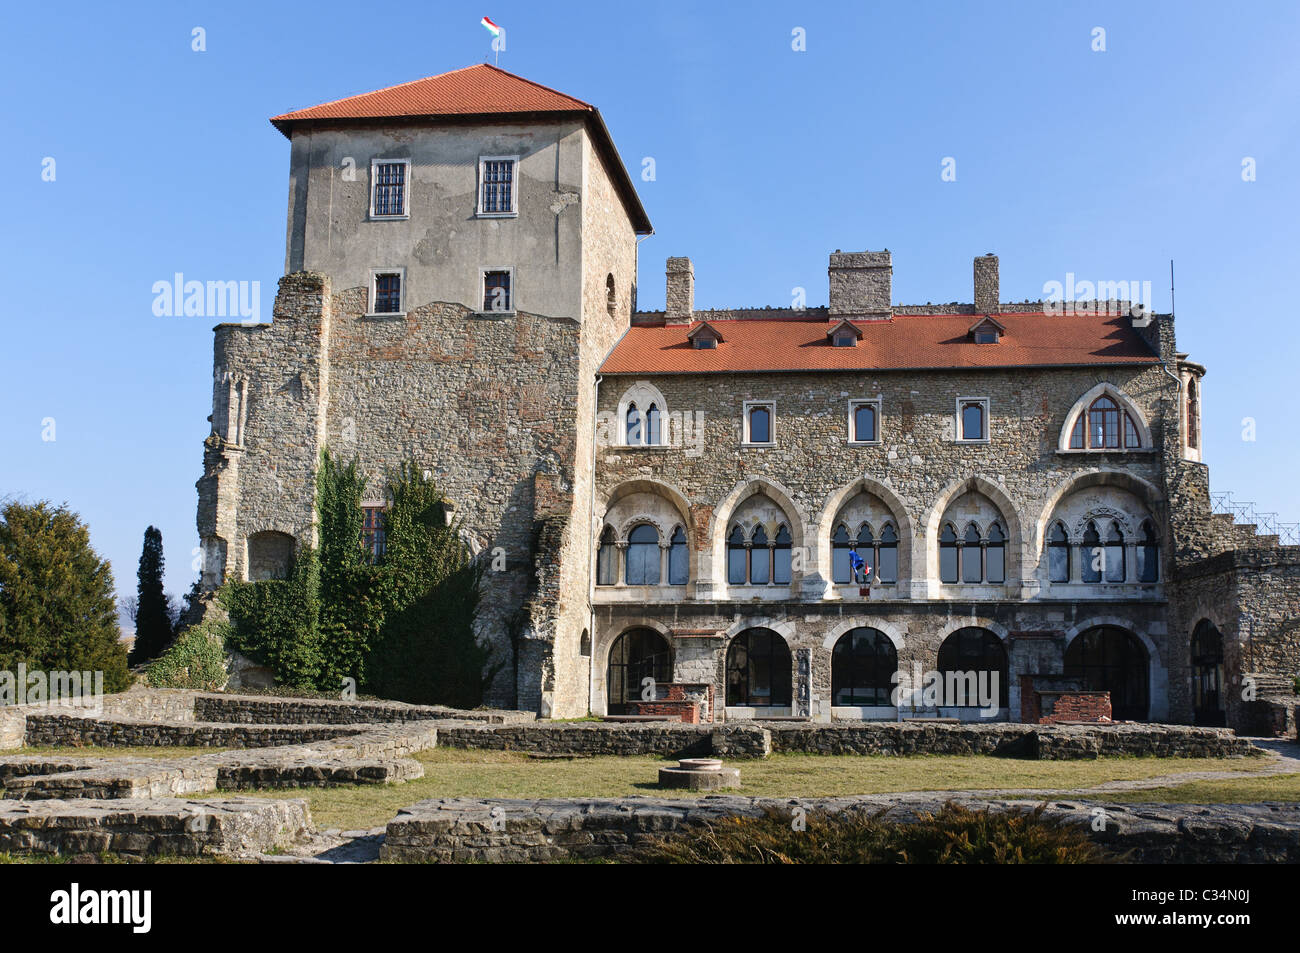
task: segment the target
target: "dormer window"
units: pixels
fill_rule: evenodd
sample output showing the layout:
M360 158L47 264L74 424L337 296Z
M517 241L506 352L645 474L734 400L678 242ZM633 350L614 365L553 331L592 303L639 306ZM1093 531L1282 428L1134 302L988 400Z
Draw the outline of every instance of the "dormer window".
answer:
M703 322L688 333L688 339L695 349L715 349L718 343L724 340L721 333L707 322Z
M1005 329L1000 323L987 316L968 329L975 344L997 344Z
M862 337L862 330L848 320L841 320L827 332L833 347L855 347L857 343Z

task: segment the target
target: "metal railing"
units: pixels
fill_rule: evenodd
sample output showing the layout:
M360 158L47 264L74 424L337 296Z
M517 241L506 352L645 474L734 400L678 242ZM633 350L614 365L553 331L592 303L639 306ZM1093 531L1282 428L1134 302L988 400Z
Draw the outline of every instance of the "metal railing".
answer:
M1258 534L1276 536L1280 545L1300 545L1300 523L1284 523L1279 521L1277 513L1257 511L1254 502L1235 500L1230 492L1210 493L1210 499L1212 512L1230 514L1237 523L1256 525Z

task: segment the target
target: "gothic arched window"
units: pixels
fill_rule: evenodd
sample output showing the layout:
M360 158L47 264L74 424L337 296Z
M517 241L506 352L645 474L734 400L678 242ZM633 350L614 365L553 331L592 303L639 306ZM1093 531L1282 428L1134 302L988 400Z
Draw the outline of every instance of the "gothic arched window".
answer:
M752 538L752 545L750 551L750 583L758 585L766 585L770 580L770 558L771 554L768 545L768 537L762 525L755 527Z
M964 535L961 560L962 568L962 581L966 583L979 583L983 580L981 553L981 538L978 526L972 522L967 527Z
M1137 548L1137 561L1138 581L1146 583L1152 583L1159 580L1159 545L1152 520L1148 519L1143 522L1141 529L1142 536Z
M783 523L779 528L775 538L773 550L773 583L779 585L789 585L792 580L792 538L788 528Z
M1123 583L1126 579L1125 543L1123 534L1117 522L1112 521L1110 532L1106 540L1104 569L1106 581L1114 583Z
M611 586L616 584L617 574L617 549L614 528L606 526L600 538L597 560L597 585Z
M670 585L683 585L687 583L689 572L689 561L686 537L683 527L677 526L670 539L669 554L669 577L668 581Z
M630 403L627 409L626 416L626 444L630 446L640 445L642 441L642 427L640 414L635 403Z
M848 584L851 580L851 567L849 555L852 544L847 528L842 523L836 529L832 537L832 581L837 584Z
M990 526L985 556L985 569L986 581L990 583L1005 583L1005 559L1006 537L999 524L995 522Z
M649 524L640 524L629 533L627 550L625 580L628 585L657 585L660 581L660 568L659 535L657 529Z
M744 585L747 580L747 555L745 535L741 527L736 525L729 535L727 542L727 563L728 583L732 585Z
M892 524L887 523L882 529L874 574L881 583L891 584L897 582L898 568L898 535Z
M645 444L657 446L661 444L661 414L657 404L651 403L646 412L646 423Z
M959 581L957 538L955 530L952 524L948 522L944 527L939 540L940 570L940 581L946 583L955 583Z
M1048 543L1049 581L1054 582L1070 582L1071 549L1067 534L1062 523L1058 521L1050 529Z
M1101 538L1094 521L1087 524L1082 540L1081 555L1081 578L1084 583L1099 583L1102 578L1102 569L1104 565L1104 553L1101 546Z

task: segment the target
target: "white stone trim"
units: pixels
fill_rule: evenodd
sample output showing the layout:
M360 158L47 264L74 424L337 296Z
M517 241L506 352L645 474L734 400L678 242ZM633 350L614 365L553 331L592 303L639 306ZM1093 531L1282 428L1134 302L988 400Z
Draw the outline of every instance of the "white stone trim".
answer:
M954 442L961 444L987 444L991 442L991 425L990 398L986 396L958 396L955 400L954 433ZM963 436L962 423L962 405L974 403L981 404L983 409L983 428L984 434L982 438L967 439Z
M1153 450L1153 443L1149 424L1141 410L1123 390L1110 382L1102 382L1090 389L1075 402L1067 413L1064 424L1058 438L1058 452L1073 454L1100 453L1131 453ZM1123 447L1124 427L1121 419L1121 447L1092 449L1087 447L1087 425L1085 421L1085 447L1072 449L1069 445L1072 429L1080 414L1086 413L1090 405L1099 397L1105 395L1114 399L1122 411L1132 416L1139 432L1140 449Z
M515 267L511 265L486 265L479 268L479 286L477 303L480 307L476 309L479 313L494 316L508 316L516 314L518 292ZM486 275L490 272L506 272L509 276L509 307L503 310L486 310Z
M777 445L776 422L776 401L769 399L749 400L743 402L742 417L742 446L751 447L773 447ZM769 412L769 440L765 442L755 442L750 439L750 411L755 408L766 408Z
M854 446L879 446L882 442L882 399L879 395L873 398L850 399L848 403L847 418L847 442ZM875 411L875 440L859 440L854 438L854 417L857 408L863 406L872 406Z
M828 630L822 641L822 649L832 653L837 642L847 633L858 628L874 628L886 635L894 645L896 651L901 655L906 645L904 631L897 625L875 616L851 616L839 622Z
M477 170L475 206L476 217L483 218L517 218L519 214L518 192L521 155L492 155L478 157ZM483 210L482 205L484 177L484 164L490 161L512 161L510 210L506 212L488 212Z
M368 220L373 221L387 221L408 220L410 216L410 205L412 160L408 158L381 158L371 157L370 170L368 206ZM398 214L380 215L375 212L375 193L377 181L377 165L401 164L405 166L405 170L403 178L403 205L402 212Z
M639 380L630 385L620 398L615 420L616 430L615 446L636 448L647 447L666 447L668 443L668 406L662 392L649 381ZM627 444L626 416L629 406L635 403L642 418L642 436L646 437L645 411L652 404L656 405L660 413L660 441L655 444L644 442L637 444Z
M369 291L366 317L391 318L405 317L407 307L407 291L406 270L404 266L389 266L387 267L374 267L370 268ZM398 274L400 291L399 302L399 310L395 312L375 312L376 296L376 282L379 275Z

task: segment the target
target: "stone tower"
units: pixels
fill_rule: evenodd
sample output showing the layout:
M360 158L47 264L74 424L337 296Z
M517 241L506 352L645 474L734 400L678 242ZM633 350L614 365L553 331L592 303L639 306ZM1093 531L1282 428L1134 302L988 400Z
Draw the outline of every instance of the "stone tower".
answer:
M274 117L273 124L291 143L286 265L271 324L221 325L215 329L213 418L199 490L198 526L204 549L204 582L273 577L286 571L294 547L314 542L313 480L322 447L362 465L377 507L386 471L411 458L428 470L454 505L472 550L490 557L478 627L502 667L487 701L560 717L586 714L589 706L591 519L596 370L629 323L636 297L637 239L652 228L600 115L591 105L491 66L480 65Z

